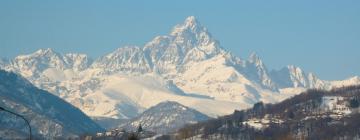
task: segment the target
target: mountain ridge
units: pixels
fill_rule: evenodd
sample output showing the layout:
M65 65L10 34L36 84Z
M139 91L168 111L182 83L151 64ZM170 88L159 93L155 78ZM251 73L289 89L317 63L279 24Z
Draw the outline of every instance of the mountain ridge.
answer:
M78 109L57 96L35 87L26 79L16 74L7 72L3 70L0 70L0 77L3 81L0 81L0 105L4 108L23 115L29 122L32 129L32 135L37 139L44 139L65 138L78 137L86 133L92 133L104 130ZM14 116L1 111L0 119L2 125L0 129L4 132L9 131L11 132L12 129L16 130L14 136L18 135L21 136L21 133L28 133L26 126L22 126L22 122ZM0 136L4 138L13 137L1 132Z

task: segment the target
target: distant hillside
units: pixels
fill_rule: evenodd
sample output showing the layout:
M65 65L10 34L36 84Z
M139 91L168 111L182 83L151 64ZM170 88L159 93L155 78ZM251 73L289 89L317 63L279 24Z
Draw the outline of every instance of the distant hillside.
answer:
M50 139L72 137L77 137L77 135L81 135L87 133L93 133L98 131L102 131L102 128L100 127L87 116L77 108L58 97L46 91L38 89L25 79L13 73L0 70L0 106L6 109L24 116L29 121L33 131L32 134L35 139ZM28 128L26 124L22 119L4 111L0 111L0 139L23 139L28 137Z
M318 140L359 139L360 133L360 111L359 107L360 101L360 86L348 86L327 91L321 90L309 90L277 104L268 104L258 103L254 105L252 109L241 111L236 111L231 115L226 116L196 124L186 126L180 130L175 134L177 138L183 139L187 138L208 139L231 139L254 140L271 139L275 140L286 139L314 139Z
M124 127L125 128L132 130L136 130L140 124L145 130L153 131L157 133L164 134L169 132L173 132L182 127L186 124L192 123L196 123L202 121L204 121L210 119L209 117L195 110L180 104L176 102L170 101L166 101L158 104L152 107L145 111L137 117L128 122Z

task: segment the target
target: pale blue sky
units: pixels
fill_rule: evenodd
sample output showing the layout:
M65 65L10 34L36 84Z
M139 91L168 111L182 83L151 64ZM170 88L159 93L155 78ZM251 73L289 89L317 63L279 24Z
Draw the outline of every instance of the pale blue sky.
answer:
M0 0L0 57L12 58L19 54L30 53L40 48L52 48L56 51L64 53L69 52L87 53L94 58L110 52L119 47L126 45L143 45L158 35L167 35L173 26L182 22L188 16L194 15L203 25L207 27L214 37L218 39L224 48L243 58L247 58L252 51L257 52L269 69L279 69L284 66L291 64L302 67L306 72L313 72L323 79L341 79L360 74L360 0L303 0L299 1L289 0L272 0L244 1L236 0L231 1L185 0L178 1L160 0L152 1L124 0L120 1L116 0L96 1L80 0L42 1Z

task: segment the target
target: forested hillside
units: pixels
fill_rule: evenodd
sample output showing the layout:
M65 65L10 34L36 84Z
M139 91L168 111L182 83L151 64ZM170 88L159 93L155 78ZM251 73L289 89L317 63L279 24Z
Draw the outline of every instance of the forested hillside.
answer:
M327 91L321 90L310 90L276 104L264 104L260 102L256 104L250 109L242 111L236 111L231 115L226 116L185 127L178 131L175 138L184 139L236 139L253 140L272 139L276 140L287 139L315 139L319 140L340 139L359 139L360 129L360 116L359 112L360 86L348 86Z

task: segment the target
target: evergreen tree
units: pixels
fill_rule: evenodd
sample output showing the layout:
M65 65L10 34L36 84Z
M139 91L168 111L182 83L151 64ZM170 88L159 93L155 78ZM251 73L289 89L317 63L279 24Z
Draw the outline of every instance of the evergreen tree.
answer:
M133 133L132 132L128 138L128 140L139 140L138 136L135 134Z
M360 105L358 100L354 99L351 99L350 102L350 107L352 108L356 108L360 106L358 105Z
M143 129L140 123L137 130L138 134L139 133L143 131Z

